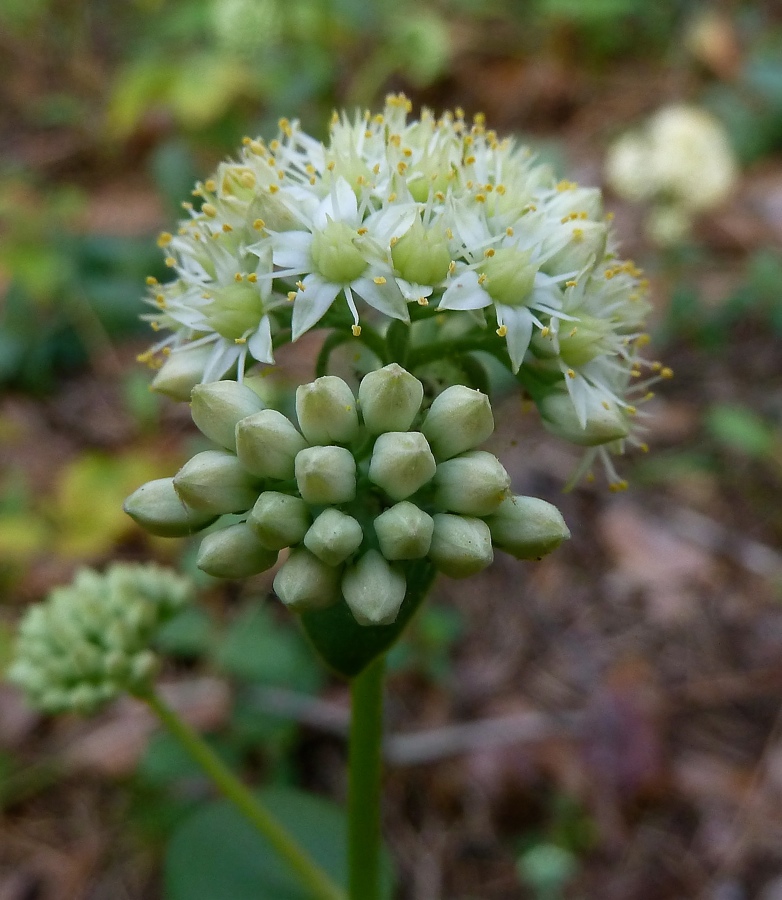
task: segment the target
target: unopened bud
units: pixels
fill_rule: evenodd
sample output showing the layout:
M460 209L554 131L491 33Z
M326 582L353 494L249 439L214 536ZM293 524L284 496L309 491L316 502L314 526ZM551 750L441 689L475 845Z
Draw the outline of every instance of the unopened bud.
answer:
M462 385L453 385L441 393L433 402L420 429L428 440L436 457L440 459L447 459L474 448L487 439L494 431L494 422L489 399L485 394Z
M432 517L413 503L405 500L391 507L374 520L374 527L382 555L389 560L405 560L422 558L428 554L431 543L434 524Z
M355 518L333 508L328 508L318 516L304 537L304 545L322 561L332 566L340 565L359 548L363 540L363 532L359 523Z
M587 411L585 424L582 426L570 396L564 391L557 391L546 394L536 402L544 425L552 434L581 446L597 446L626 438L630 430L627 419L614 403L605 400L605 404L596 402L590 404Z
M429 557L438 569L448 576L455 578L469 577L481 571L493 562L493 554L490 529L481 519L444 513L434 515L434 528Z
M281 413L275 410L265 409L241 420L236 427L236 446L239 459L245 468L253 474L260 477L287 480L294 476L294 460L298 452L308 446L307 442L291 422Z
M539 498L522 496L514 496L504 500L497 512L486 519L494 544L499 548L519 559L539 559L556 549L562 542L570 537L570 532L558 508L552 504Z
M200 382L213 350L212 346L202 345L195 347L186 345L173 351L158 371L150 386L152 390L166 395L177 401L186 401L190 399L192 389Z
M342 580L342 593L356 621L362 625L383 625L392 623L396 618L406 594L406 581L404 575L396 569L376 550L368 550L355 565L347 569Z
M313 444L345 444L351 441L357 436L359 428L355 397L347 383L337 376L323 376L311 383L299 386L296 392L296 412L301 430L308 441Z
M356 463L352 454L346 448L334 446L319 446L304 449L297 454L294 467L296 480L301 496L306 503L319 505L336 505L354 500L356 491Z
M358 396L364 423L371 434L379 434L383 432L404 432L410 428L420 408L423 397L423 384L395 362L380 369L368 373L360 383Z
M340 599L340 568L330 566L320 560L304 547L292 550L288 558L276 574L273 584L274 590L279 598L287 607L296 612L302 612L328 608Z
M205 536L201 543L196 562L197 567L213 577L237 579L245 578L266 570L273 566L277 558L277 551L267 549L260 542L254 531L245 522L226 527Z
M143 528L152 534L165 537L179 537L192 534L206 527L215 520L216 515L208 511L194 509L181 498L175 489L172 478L163 478L148 482L140 487L125 500L124 511Z
M436 469L436 462L426 439L420 432L388 432L378 436L373 450L368 473L369 480L380 487L394 500L402 500L416 492L434 476Z
M217 444L229 450L236 451L236 440L235 431L237 422L244 418L265 408L264 404L255 392L245 385L237 382L225 380L194 386L191 396L191 412L194 423L204 435Z
M435 490L435 504L444 510L470 516L486 516L495 511L509 493L510 485L510 477L497 458L492 454L485 451L471 451L439 464L434 478Z
M259 496L248 517L247 523L255 532L262 544L272 550L278 550L301 543L311 523L311 517L307 505L301 498L274 491L266 491Z
M226 451L212 450L201 452L193 457L182 467L173 480L176 491L185 502L197 509L217 515L244 511L251 507L258 495L257 481L245 470L235 455Z

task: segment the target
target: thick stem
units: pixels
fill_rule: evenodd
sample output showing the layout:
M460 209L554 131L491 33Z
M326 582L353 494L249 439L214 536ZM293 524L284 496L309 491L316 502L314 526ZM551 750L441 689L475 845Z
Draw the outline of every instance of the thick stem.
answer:
M381 834L380 826L382 723L385 657L381 654L351 682L352 709L349 748L348 839L349 883L349 900L380 900L380 856Z
M161 721L180 742L192 758L204 771L228 800L248 819L282 859L286 861L299 880L310 892L314 900L346 900L343 891L335 885L329 876L314 862L300 845L223 763L198 733L179 717L157 694L151 692L141 697L151 708Z

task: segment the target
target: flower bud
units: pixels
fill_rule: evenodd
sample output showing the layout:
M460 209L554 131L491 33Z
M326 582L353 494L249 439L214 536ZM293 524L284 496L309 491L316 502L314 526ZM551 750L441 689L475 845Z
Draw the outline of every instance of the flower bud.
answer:
M428 440L436 457L440 459L448 459L475 447L487 439L494 431L494 422L489 399L485 394L462 385L453 385L441 393L433 402L420 429Z
M311 383L299 386L296 392L296 411L301 431L311 444L345 444L356 438L359 429L355 398L348 384L336 376L323 376Z
M434 479L436 488L435 503L438 507L451 512L472 516L485 516L495 511L509 493L510 485L510 477L497 458L492 454L485 451L471 451L439 464Z
M368 473L369 480L380 487L394 500L402 500L414 493L432 478L436 470L436 463L425 437L419 432L387 432L379 436L375 442Z
M194 386L191 396L191 412L194 423L204 435L217 444L231 451L236 451L236 442L235 429L238 421L265 408L264 404L255 392L245 385L237 382L224 380Z
M215 520L216 515L208 511L194 509L184 502L175 489L172 478L163 478L148 482L140 487L125 500L124 507L125 512L144 529L154 535L166 537L179 537L192 534L206 527Z
M237 579L248 577L268 569L277 561L277 550L269 550L261 544L255 532L246 523L239 523L219 530L206 535L201 542L196 562L197 567L213 577Z
M366 375L360 383L358 396L364 423L371 434L379 434L385 432L403 432L409 430L420 408L423 397L423 384L395 362Z
M403 501L389 508L374 520L374 527L381 553L387 560L403 560L423 558L429 552L434 524L432 517L410 501Z
M539 498L522 496L514 496L506 499L495 513L486 519L494 544L499 548L519 559L539 559L556 549L562 542L570 537L570 532L560 512L557 507Z
M259 496L249 515L247 523L254 531L262 544L272 550L278 550L301 543L311 523L311 517L307 505L301 498L274 491L266 491Z
M243 466L252 474L260 477L287 480L294 476L294 460L298 452L308 446L307 442L291 422L281 413L275 410L265 409L241 420L236 426L236 452Z
M480 519L444 513L434 515L434 527L429 557L437 568L445 574L454 578L462 578L471 576L481 571L493 562L493 552L491 542L491 534L487 525Z
M340 580L341 572L339 568L330 566L320 560L305 548L298 548L293 550L274 578L273 587L278 597L287 607L296 612L302 612L328 608L340 599Z
M597 402L588 405L586 423L582 426L570 396L565 391L553 391L536 400L544 426L553 434L580 446L597 446L625 438L629 434L630 428L626 418L615 404L606 401L608 408Z
M212 352L212 347L203 345L195 347L185 345L171 352L171 353L158 371L150 386L151 390L161 393L177 401L188 401L194 386L200 382Z
M355 498L356 488L356 462L351 453L343 447L331 446L318 446L304 449L297 454L294 465L296 481L302 498L307 504L326 505L335 505L351 501Z
M254 502L258 495L257 481L245 470L235 455L225 451L213 450L199 453L190 459L174 477L173 481L176 491L185 502L197 509L217 515L247 510Z
M392 623L396 618L406 594L406 581L404 575L396 569L376 550L368 550L356 564L346 570L342 580L342 593L356 621L361 625L383 625Z
M340 565L359 548L363 540L363 532L359 523L355 518L330 507L318 516L304 537L304 545L322 561L332 566Z

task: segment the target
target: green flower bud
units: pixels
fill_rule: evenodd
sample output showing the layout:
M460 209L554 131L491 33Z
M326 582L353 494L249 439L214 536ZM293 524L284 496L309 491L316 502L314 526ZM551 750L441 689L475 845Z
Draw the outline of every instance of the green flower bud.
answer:
M382 488L392 500L402 500L414 493L432 478L436 470L436 463L425 437L419 432L387 432L379 436L375 443L370 463L368 475L370 481Z
M246 522L255 532L262 544L272 550L278 550L301 543L311 523L311 517L307 505L301 498L274 491L266 491L259 496Z
M432 517L409 501L403 501L391 507L374 520L374 527L381 553L387 560L403 560L423 558L428 554L431 543L434 524Z
M304 537L304 545L322 561L332 566L340 565L359 548L363 540L363 532L358 521L352 517L330 507L318 516Z
M557 507L539 498L522 496L514 496L506 499L495 513L486 519L494 544L499 548L519 559L539 559L556 549L562 542L570 537L570 532L560 512Z
M279 598L287 607L296 612L302 612L323 609L333 605L340 599L340 568L330 566L320 560L304 547L292 550L288 558L276 574L273 584L274 590Z
M294 476L294 460L298 452L308 446L307 442L291 422L281 413L275 410L265 409L241 420L236 427L236 452L243 466L252 474L260 477L287 480Z
M489 528L481 519L444 513L434 515L434 527L429 557L436 567L445 574L454 578L462 578L471 576L481 571L493 562L493 553Z
M331 446L320 446L304 449L298 453L295 459L295 478L302 498L307 504L324 505L336 505L352 501L356 493L356 462L351 453L343 447Z
M492 454L485 451L471 451L439 464L434 478L435 490L435 504L444 510L470 516L485 516L495 511L509 493L510 485L510 477L497 458Z
M212 353L212 346L202 345L195 347L184 345L171 353L157 373L150 386L151 390L161 393L178 401L186 401L190 399L192 388L201 382L205 368Z
M264 404L255 392L245 385L232 381L218 381L205 384L199 384L194 387L191 396L191 412L194 423L205 436L217 444L231 451L236 451L235 425L242 419L265 408Z
M311 444L345 444L355 439L359 431L355 397L347 383L337 376L323 376L311 383L299 386L296 392L296 412L302 433Z
M597 446L626 438L630 431L630 426L626 416L615 405L606 400L606 407L601 403L593 403L588 407L586 424L582 427L570 397L565 391L553 391L535 399L543 422L547 430L557 436L580 446Z
M248 577L268 569L276 563L278 552L262 546L254 530L244 523L239 523L219 530L206 535L201 542L196 562L197 567L213 577L237 579Z
M245 470L235 455L222 450L211 450L198 453L188 461L174 477L173 483L177 493L188 504L199 510L217 515L247 510L254 502L258 495L257 481Z
M436 228L426 230L420 218L416 217L411 227L392 247L391 252L393 263L401 278L412 283L422 285L437 285L446 278L451 260L447 239L444 231Z
M364 377L359 386L358 398L365 426L373 435L385 432L404 432L409 430L420 408L423 397L423 384L395 362L380 369L371 372Z
M406 581L404 575L396 569L376 550L368 550L355 565L347 569L342 580L342 593L356 621L361 625L383 625L392 623L396 618L406 594Z
M206 527L215 520L216 515L211 512L192 508L176 492L172 478L162 478L143 484L125 500L124 511L143 528L152 534L165 537L179 537L192 534Z
M420 429L429 442L436 457L441 460L450 458L478 446L492 434L494 429L494 422L489 399L485 394L462 385L453 385L441 393L433 402Z

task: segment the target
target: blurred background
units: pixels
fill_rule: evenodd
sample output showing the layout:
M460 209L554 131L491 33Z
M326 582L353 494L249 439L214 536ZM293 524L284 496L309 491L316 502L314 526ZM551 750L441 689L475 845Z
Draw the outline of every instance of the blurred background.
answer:
M173 621L161 639L172 660L165 679L169 698L250 781L301 787L343 800L347 688L321 671L291 620L270 596L271 575L227 585L198 574L189 543L145 537L121 511L122 499L143 481L174 473L198 441L186 410L148 392L149 373L134 361L150 339L139 317L145 277L166 275L154 236L174 224L192 187L249 134L271 135L284 114L321 138L333 107L379 106L386 92L404 90L420 106L485 112L489 126L518 136L569 179L604 186L623 252L647 271L655 307L650 352L676 372L646 407L650 453L619 461L631 490L618 496L595 484L560 493L579 453L547 436L518 399L501 401L494 448L512 473L516 489L560 504L574 539L544 562L518 564L506 557L466 584L443 579L391 659L386 831L404 900L588 900L780 900L782 896L782 220L782 8L777 1L626 0L1 0L0 28L0 669L8 659L13 629L25 607L85 564L100 566L113 559L154 559L183 568L202 585L203 605ZM29 711L13 688L0 684L0 900L216 900L215 885L178 883L170 855L196 853L192 816L211 795L176 747L127 701L92 719L45 719ZM287 356L287 377L309 379L317 333Z

